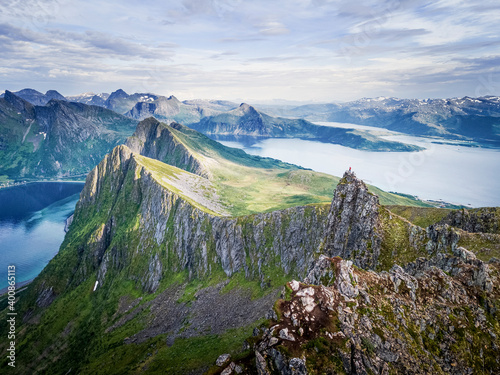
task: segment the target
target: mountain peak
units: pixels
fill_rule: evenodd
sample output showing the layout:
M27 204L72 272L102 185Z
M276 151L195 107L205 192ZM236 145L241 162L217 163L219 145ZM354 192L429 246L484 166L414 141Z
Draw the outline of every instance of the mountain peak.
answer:
M246 103L241 103L239 107L240 109L245 110L250 110L252 107L253 109L253 107Z
M172 100L179 103L181 102L173 95L172 95L168 97L168 100Z
M178 129L183 126L175 123L174 122L172 127L160 122L155 117L149 117L140 122L137 126L135 133L127 139L126 145L133 151L144 156L161 161L165 163L185 170L203 177L210 176L209 172L192 152L172 134L172 129Z
M4 100L14 107L17 111L22 112L31 104L29 102L20 97L8 90L6 90L4 94Z
M112 92L109 98L109 99L114 98L127 98L129 96L124 90L120 89L116 90L117 91Z
M55 99L60 100L67 101L67 99L57 91L55 90L48 90L45 94L46 97L51 100L51 99Z
M42 96L44 95L40 92L36 90L30 88L26 88L21 90L15 93L19 95L21 95L25 94L26 95L38 95Z
M379 201L377 196L369 192L367 187L363 181L357 178L354 172L350 170L345 172L336 188L328 217L328 221L324 243L324 251L329 257L339 256L347 260L356 253L355 264L365 268L374 268L380 253L381 236L378 232L379 212Z
M234 111L235 113L240 115L253 114L259 114L259 112L252 106L246 103L241 103L239 107L235 110Z

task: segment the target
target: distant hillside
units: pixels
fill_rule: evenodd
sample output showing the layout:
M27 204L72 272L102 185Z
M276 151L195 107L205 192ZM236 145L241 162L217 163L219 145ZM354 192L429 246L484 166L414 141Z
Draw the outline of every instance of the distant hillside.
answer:
M421 147L385 140L375 135L350 129L343 129L316 125L302 119L292 119L270 116L243 102L238 108L228 112L203 118L197 123L189 125L193 128L205 134L230 135L239 135L280 138L299 138L337 144L358 149L377 151L418 151Z
M10 179L18 180L61 177L86 174L115 146L122 143L135 129L136 121L100 107L51 99L45 106L34 105L6 90L4 97L0 99L0 175L2 180Z
M294 107L288 106L275 107L271 106L264 106L265 111L271 114L289 117L305 118L311 121L322 121L343 122L380 127L413 135L436 136L453 139L471 140L485 145L500 146L500 97L488 96L478 98L428 99L424 100L389 98L362 99L351 102L339 104L314 104Z
M13 93L16 94L15 95L25 100L34 105L42 105L40 106L46 105L49 101L53 99L65 101L68 100L58 92L54 90L49 90L44 94L33 89L27 88ZM5 93L0 96L4 97Z
M86 93L79 95L72 96L68 96L65 98L69 101L73 102L77 102L89 105L95 105L104 107L106 101L109 96L109 94L107 93L95 94L91 92L87 93Z
M207 107L202 107L199 105L189 105L179 101L175 96L165 97L161 96L152 101L138 101L131 110L125 113L126 116L140 120L153 116L160 120L168 122L174 121L187 124L198 122L202 117L219 113L221 112Z

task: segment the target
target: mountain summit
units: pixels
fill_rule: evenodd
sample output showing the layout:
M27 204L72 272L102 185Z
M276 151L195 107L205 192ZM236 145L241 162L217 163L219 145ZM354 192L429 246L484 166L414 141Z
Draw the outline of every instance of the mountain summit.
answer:
M324 242L323 251L331 257L339 256L344 259L355 258L358 266L365 268L375 268L380 251L381 235L379 226L379 200L377 196L369 192L363 181L357 178L353 171L346 171L336 188L334 196L328 217L327 231Z

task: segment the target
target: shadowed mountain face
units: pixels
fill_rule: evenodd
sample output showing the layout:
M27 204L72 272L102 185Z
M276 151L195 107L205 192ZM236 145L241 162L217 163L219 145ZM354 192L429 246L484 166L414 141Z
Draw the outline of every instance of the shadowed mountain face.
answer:
M52 99L44 106L33 105L8 91L0 101L0 174L12 179L50 178L85 174L90 170L115 146L122 143L135 129L136 121L117 114L104 108Z
M115 147L89 174L60 252L21 296L16 307L20 321L16 374L48 372L56 374L95 374L102 370L111 375L135 372L195 374L240 371L249 374L277 374L307 373L362 373L382 369L423 373L437 367L446 374L459 365L481 373L481 364L467 355L481 352L490 369L497 371L500 367L495 355L498 347L498 262L485 263L463 247L463 240L489 247L500 241L493 232L489 241L477 234L434 221L426 230L387 210L352 172L347 172L340 181L272 159L255 157L222 145L180 124L169 126L150 118L141 122L126 144ZM321 201L297 207L297 198L315 197ZM6 320L0 320L0 333L7 333ZM321 184L329 185L327 193L317 190ZM331 201L333 182L339 183ZM6 350L5 343L0 341L0 350Z
M68 100L58 92L54 90L49 90L44 94L35 90L31 89L25 89L12 93L15 95L25 100L34 105L38 105L43 106L47 104L51 100L53 99L65 101ZM4 93L1 97L5 97Z

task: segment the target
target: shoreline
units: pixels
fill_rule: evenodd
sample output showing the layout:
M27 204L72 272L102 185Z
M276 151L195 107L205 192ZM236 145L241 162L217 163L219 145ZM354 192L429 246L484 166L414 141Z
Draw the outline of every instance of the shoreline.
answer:
M86 178L84 178L80 180L75 179L67 180L63 179L51 180L44 180L46 179L38 180L34 180L19 182L4 186L0 186L0 190L8 188L21 186L26 185L33 183L81 183L85 183Z
M16 294L24 290L34 279L34 278L27 280L16 283ZM8 290L8 286L1 289L0 290L0 299L3 299L7 294Z

